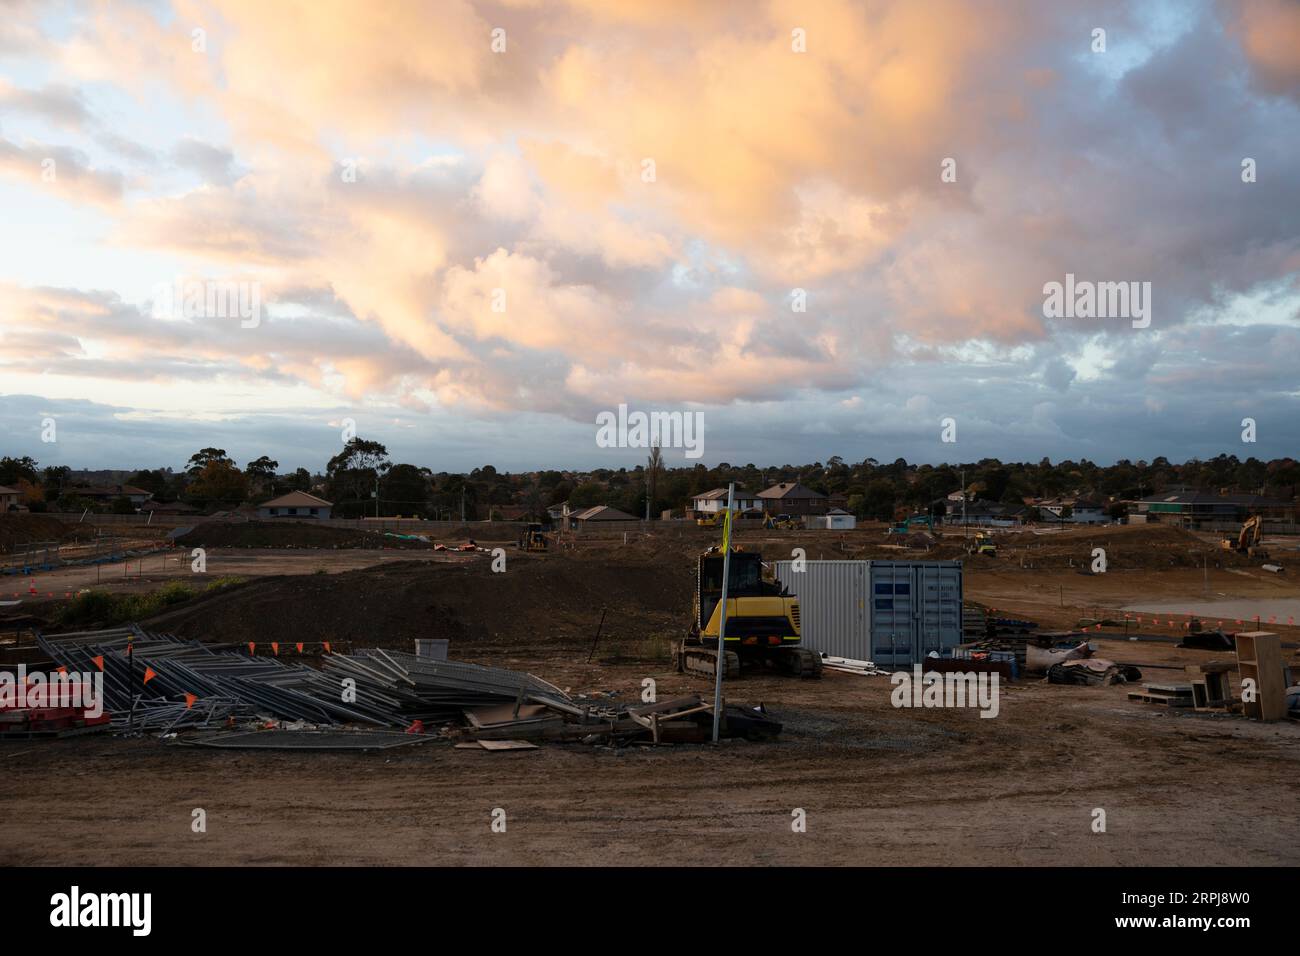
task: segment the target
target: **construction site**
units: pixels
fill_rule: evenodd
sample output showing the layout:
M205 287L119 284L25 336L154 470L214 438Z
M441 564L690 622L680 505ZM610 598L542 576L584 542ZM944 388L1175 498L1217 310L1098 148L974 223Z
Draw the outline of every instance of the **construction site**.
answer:
M308 522L209 522L151 530L14 514L0 518L0 673L102 675L102 713L90 718L69 707L0 705L1 863L81 864L77 846L48 836L93 828L101 864L442 864L1185 865L1294 865L1300 861L1300 588L1293 578L1300 537L1203 533L1158 524L897 532L880 522L838 532L763 525L733 529L724 577L720 527L665 521L653 529L575 536L521 524L478 522L437 536L318 527ZM994 699L960 703L900 694L900 682L923 673L927 690L954 673L993 681ZM719 630L725 635L720 709L716 705ZM494 836L496 814L508 820L508 838Z

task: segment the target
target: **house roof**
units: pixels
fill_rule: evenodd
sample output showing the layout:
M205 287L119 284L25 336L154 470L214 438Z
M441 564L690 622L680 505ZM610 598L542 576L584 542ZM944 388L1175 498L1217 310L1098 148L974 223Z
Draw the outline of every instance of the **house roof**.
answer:
M1144 503L1189 504L1208 504L1270 506L1280 506L1286 503L1277 500L1254 495L1243 494L1218 495L1202 492L1189 492L1187 493L1167 493L1143 497L1140 501Z
M18 494L22 494L21 490L12 488L5 486L0 486L0 494L8 495L11 494L17 495Z
M692 500L705 500L726 499L729 490L723 488L718 488L710 491L694 495ZM754 498L756 496L739 487L735 489L737 498Z
M332 503L325 500L301 491L295 491L260 504L257 508L286 507L332 507Z
M573 519L582 521L593 520L599 521L606 520L633 521L638 520L634 516L615 508L608 506L595 506L570 515Z
M168 502L150 501L144 503L141 507L141 511L150 511L173 512L177 513L186 512L193 512L197 510L196 508L183 502Z
M851 516L851 512L838 508L832 508L825 514L830 515Z
M71 494L87 497L110 497L143 495L151 496L151 492L134 486L126 485L116 485L116 486L97 488L70 488Z
M797 482L783 482L774 485L765 490L758 493L758 497L766 499L786 500L799 499L824 499L826 496Z

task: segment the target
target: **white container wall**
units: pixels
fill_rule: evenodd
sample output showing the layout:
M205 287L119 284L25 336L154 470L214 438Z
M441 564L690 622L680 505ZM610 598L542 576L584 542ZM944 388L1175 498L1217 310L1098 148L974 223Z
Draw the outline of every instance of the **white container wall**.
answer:
M932 561L926 562L830 560L805 562L803 572L792 571L792 561L775 562L776 579L799 599L803 645L833 656L870 660L883 667L908 666L933 651L943 652L962 642L962 567L959 561Z

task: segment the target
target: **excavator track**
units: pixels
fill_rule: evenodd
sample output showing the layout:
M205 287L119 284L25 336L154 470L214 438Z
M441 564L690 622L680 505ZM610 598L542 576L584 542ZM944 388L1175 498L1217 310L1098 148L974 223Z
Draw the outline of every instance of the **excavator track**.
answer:
M716 650L699 645L681 644L678 650L678 668L681 672L696 676L711 678L716 677L716 667L717 655ZM725 680L738 678L741 672L740 659L736 652L726 651L724 657L724 667L723 676Z
M784 671L794 676L811 679L820 679L822 675L822 661L819 653L810 649L798 647L784 649L780 662Z

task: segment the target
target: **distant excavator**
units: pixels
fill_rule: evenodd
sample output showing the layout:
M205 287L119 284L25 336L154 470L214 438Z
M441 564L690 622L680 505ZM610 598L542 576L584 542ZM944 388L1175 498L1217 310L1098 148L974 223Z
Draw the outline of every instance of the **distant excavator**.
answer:
M548 548L548 540L541 523L529 523L525 526L520 538L517 543L517 547L521 550L529 552L546 552Z
M1225 538L1221 540L1221 546L1223 550L1246 554L1253 558L1268 558L1268 553L1262 546L1263 535L1262 528L1262 517L1257 514L1247 519L1242 526L1236 540Z

